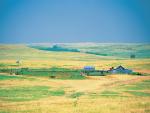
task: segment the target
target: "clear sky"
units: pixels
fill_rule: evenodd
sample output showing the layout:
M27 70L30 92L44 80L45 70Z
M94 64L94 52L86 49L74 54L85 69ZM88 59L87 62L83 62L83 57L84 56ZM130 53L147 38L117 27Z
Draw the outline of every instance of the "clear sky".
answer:
M110 43L123 42L150 42L150 0L0 0L0 43L28 43L51 42L106 42Z

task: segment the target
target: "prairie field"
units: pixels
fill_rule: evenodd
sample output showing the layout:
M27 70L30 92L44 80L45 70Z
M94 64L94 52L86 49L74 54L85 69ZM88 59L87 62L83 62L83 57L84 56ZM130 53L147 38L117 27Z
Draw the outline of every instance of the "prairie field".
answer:
M12 74L8 71L4 72L0 71L0 113L70 113L137 113L150 113L150 44L119 44L81 43L72 43L67 44L57 44L64 48L70 48L65 51L49 51L48 46L52 47L52 44L11 44L0 44L0 70L14 70L23 68L27 68L31 70L48 70L52 68L56 68L68 70L74 69L77 70L83 69L84 66L94 66L98 70L106 70L113 66L114 67L121 65L136 72L142 73L139 75L119 74L115 74L104 76L87 76L81 77L80 72L60 73L52 73L56 74L56 78L50 78L50 74L45 73L47 72L24 73L17 75ZM131 53L137 57L133 58L130 58ZM75 49L79 50L76 52L69 51Z

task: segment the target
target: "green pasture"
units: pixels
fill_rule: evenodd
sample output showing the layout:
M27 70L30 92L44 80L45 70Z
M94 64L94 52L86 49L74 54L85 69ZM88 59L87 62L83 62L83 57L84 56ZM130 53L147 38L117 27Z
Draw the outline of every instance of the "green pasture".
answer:
M85 79L85 77L80 75L80 70L76 70L61 68L57 68L41 69L31 69L25 68L17 69L13 68L15 69L0 69L0 72L14 74L19 76L20 75L24 75L44 77L54 78L59 79L64 79L62 80L69 79L75 79L73 80L78 79L76 80L81 79Z
M20 86L16 87L4 88L0 87L0 99L4 100L5 101L26 101L35 100L48 97L49 96L63 96L65 93L63 89L56 89L51 90L51 88L47 86L31 86L19 87Z

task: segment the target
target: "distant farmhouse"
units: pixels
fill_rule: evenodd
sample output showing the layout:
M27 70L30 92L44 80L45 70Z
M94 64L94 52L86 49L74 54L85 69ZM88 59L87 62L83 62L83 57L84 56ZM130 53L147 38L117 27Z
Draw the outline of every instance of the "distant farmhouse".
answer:
M126 69L122 66L121 65L117 67L115 68L116 69L112 68L109 70L107 71L113 74L122 73L127 74L131 74L132 72L132 70Z
M113 74L130 74L134 71L127 69L120 65L121 66L115 67L117 68L112 67L108 70L95 70L95 67L93 66L85 66L83 69L85 74L86 73L88 75L96 75L94 76L98 75L101 76L99 75Z

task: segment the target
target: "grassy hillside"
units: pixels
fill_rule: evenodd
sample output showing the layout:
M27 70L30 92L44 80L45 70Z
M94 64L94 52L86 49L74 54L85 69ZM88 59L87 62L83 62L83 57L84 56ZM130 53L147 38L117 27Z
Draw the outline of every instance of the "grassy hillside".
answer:
M131 54L135 54L137 58L149 58L150 56L150 44L146 44L134 43L130 44L132 43L121 43L117 44L113 43L70 43L72 44L68 43L60 43L56 44L35 44L32 46L38 49L41 49L49 51L55 51L55 50L53 47L53 46L57 45L61 50L65 50L66 48L66 51L72 50L76 50L76 52L86 52L90 54L91 53L92 55L92 53L96 55L105 56L113 56L125 58L129 58ZM56 52L57 50L56 48ZM62 49L63 48L65 49Z
M0 113L69 113L67 112L74 113L150 113L150 86L150 76L142 76L121 74L117 75L97 76L88 76L86 77L80 76L80 71L73 72L69 70L80 69L87 65L91 65L96 67L96 69L108 69L113 66L115 67L121 65L134 71L138 72L147 73L144 75L150 75L150 70L149 45L137 44L123 44L123 46L116 44L104 44L88 43L80 44L82 43L74 44L58 44L63 48L69 48L68 51L55 51L39 50L41 49L33 48L29 47L29 45L0 45L0 109ZM24 69L17 75L10 74L9 70L13 71L20 70L20 67ZM130 53L136 53L136 57L134 60L129 58ZM74 48L82 52L69 52ZM49 47L49 44L40 44L41 47ZM58 79L53 78L54 75L56 75ZM69 71L69 72L65 73L62 71ZM19 63L15 62L19 59ZM54 70L61 70L57 72ZM53 70L53 72L49 71Z
M135 54L137 58L150 58L150 44L146 44L134 43L130 44L132 43L117 43L119 44L111 43L76 43L72 44L64 44L61 46L71 48L75 48L81 51L81 52L85 52L92 53L96 55L105 56L113 56L123 58L130 58L131 53L132 54Z
M64 47L67 47L81 49L79 50L83 52L64 52L48 51L40 50L33 48L28 47L27 45L0 45L0 68L20 68L22 67L39 68L62 67L65 68L82 68L86 65L92 65L96 67L96 69L107 69L113 66L115 67L119 65L122 65L128 68L144 72L148 72L149 74L150 66L150 60L148 54L149 56L149 45L141 45L141 46L134 44L128 44L132 47L138 47L132 49L138 49L142 51L146 51L144 52L138 53L145 57L140 58L131 59L125 56L121 57L121 55L127 54L123 51L117 51L120 45L116 44L92 44L80 44L76 43L78 44L58 44ZM85 50L91 51L93 48L93 51L105 51L104 54L115 52L113 51L120 52L115 56L109 56L90 54L83 53L84 49ZM20 65L16 64L16 60L20 60ZM127 44L123 44L125 45L121 48L124 50L123 47L127 49ZM105 49L110 50L108 49L112 49L107 53L106 53ZM44 44L39 46L49 46ZM143 58L146 57L147 57L147 58Z
M52 51L54 52L48 51L40 50L28 47L27 45L0 45L0 60L14 60L18 59L25 60L58 60L56 61L61 60L71 60L75 61L80 60L85 60L89 61L100 58L106 59L108 58L92 55L82 53L72 52L58 52Z

